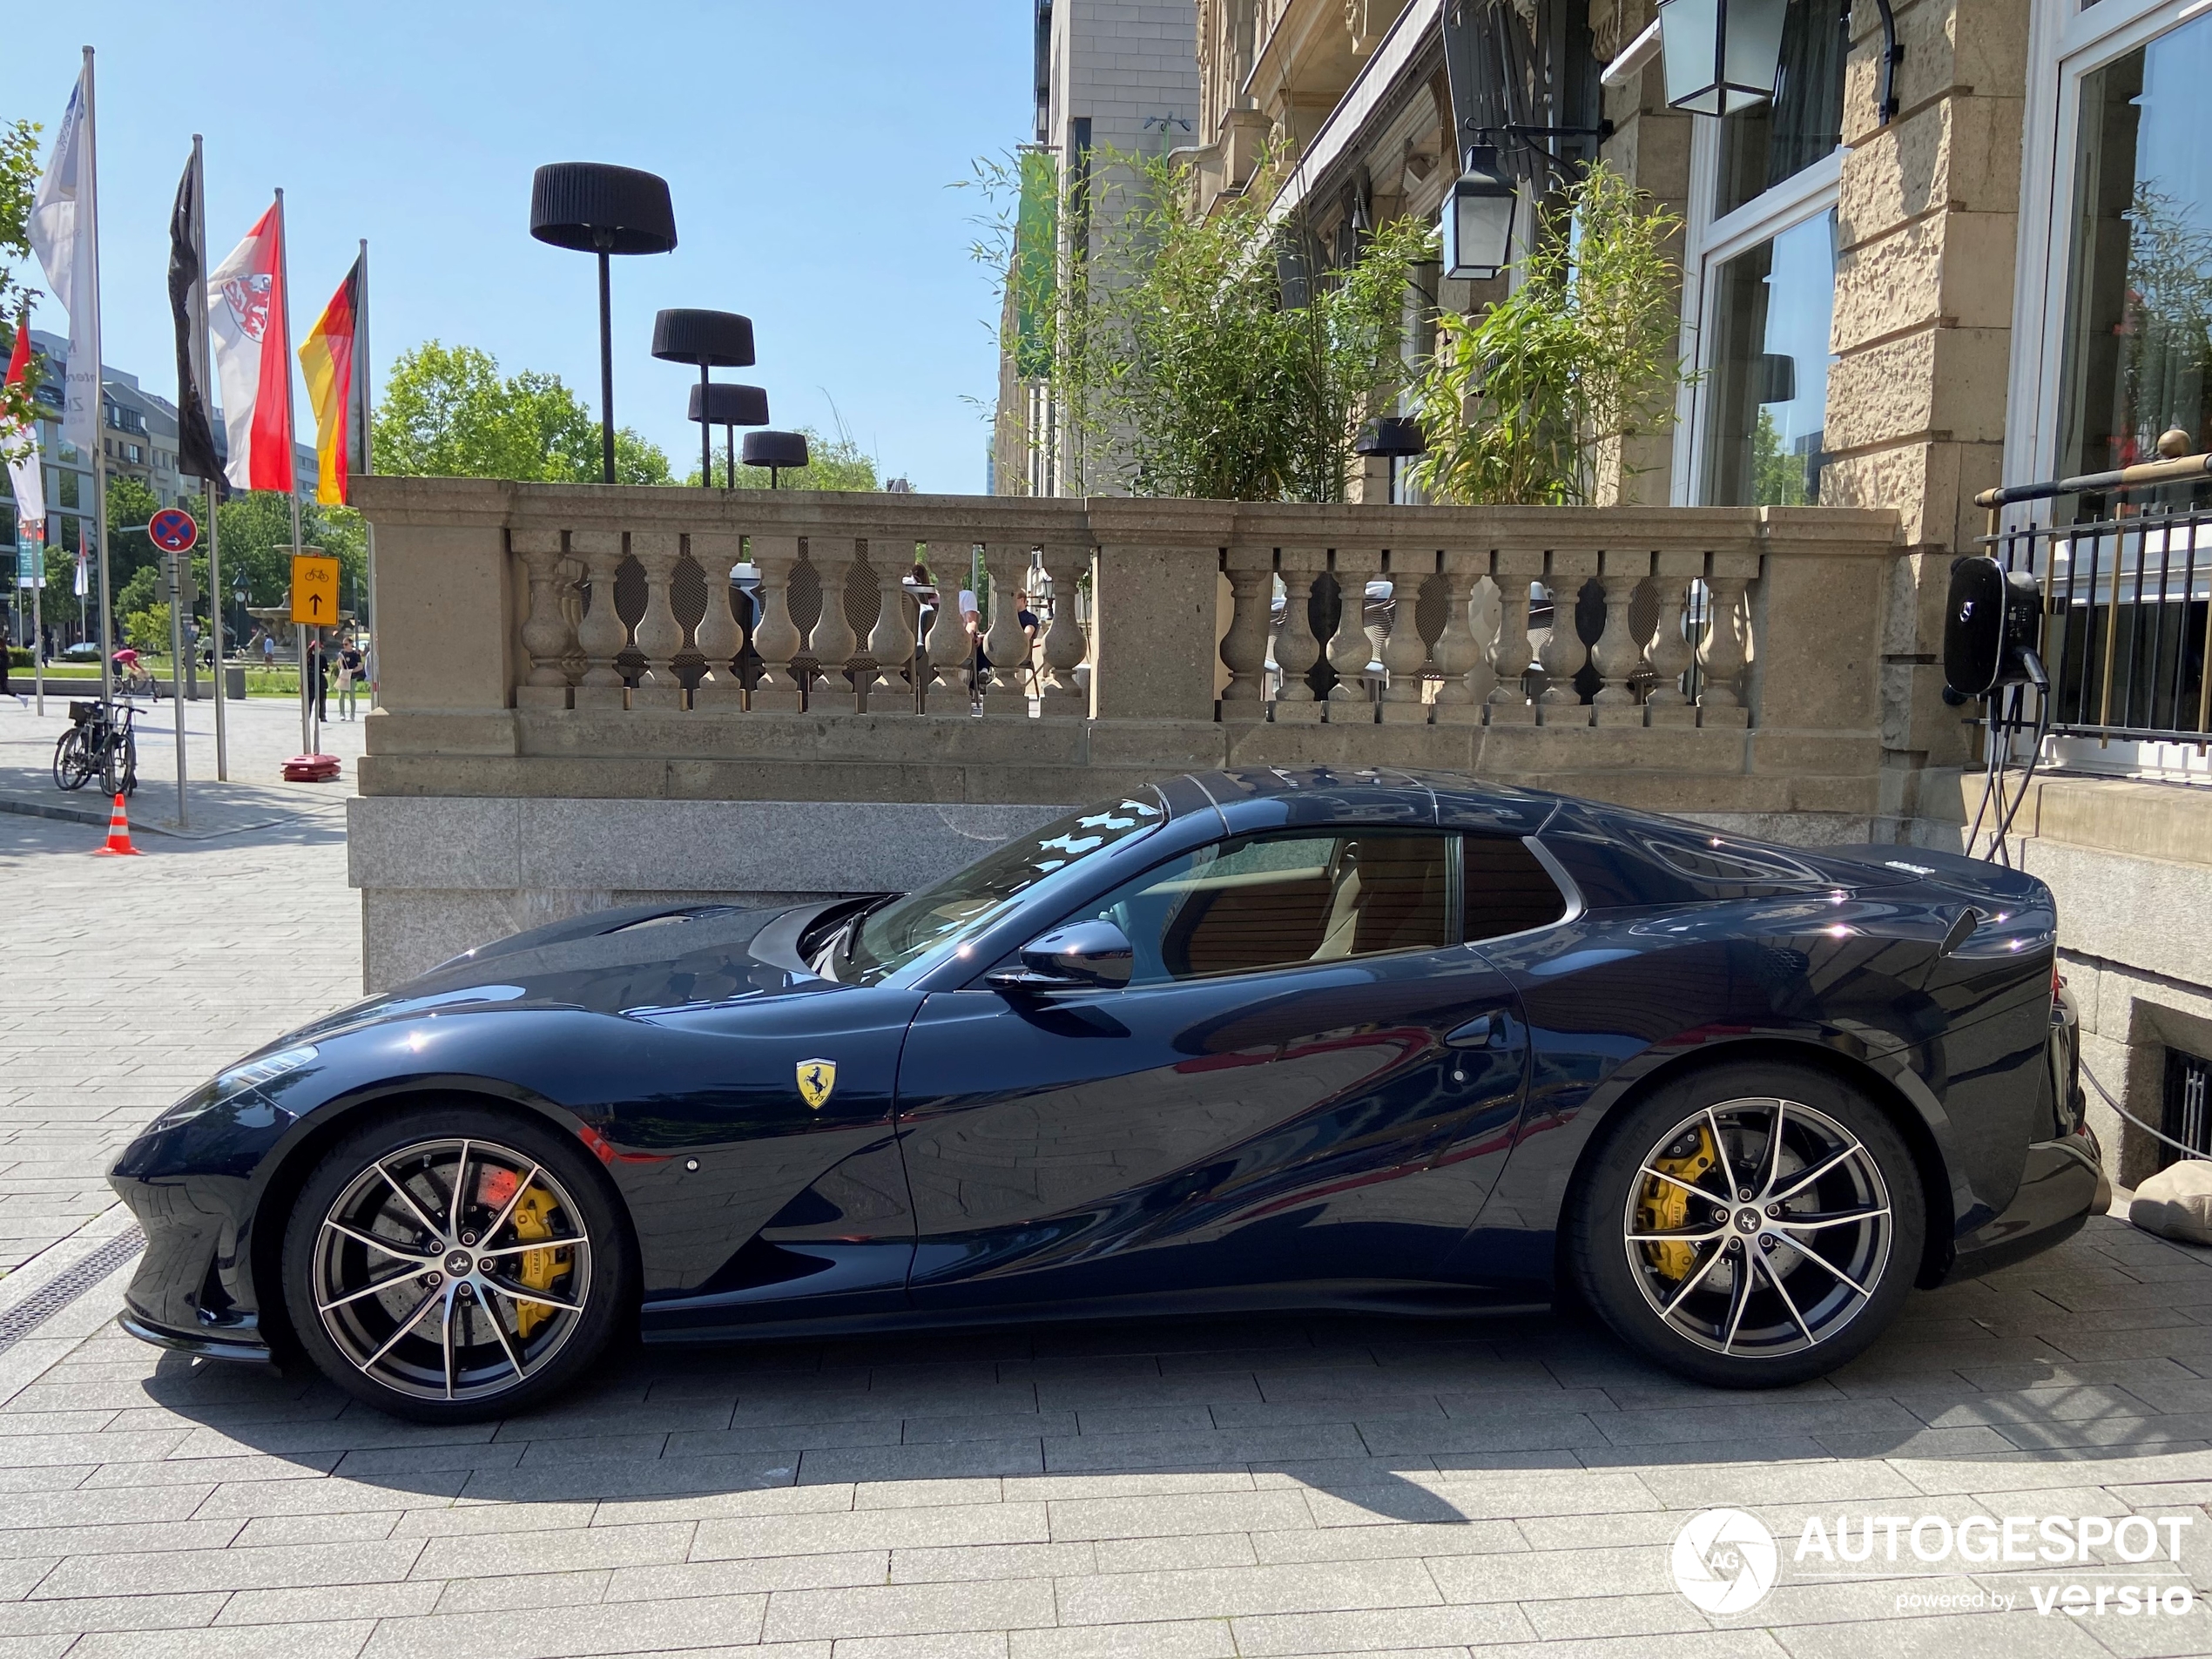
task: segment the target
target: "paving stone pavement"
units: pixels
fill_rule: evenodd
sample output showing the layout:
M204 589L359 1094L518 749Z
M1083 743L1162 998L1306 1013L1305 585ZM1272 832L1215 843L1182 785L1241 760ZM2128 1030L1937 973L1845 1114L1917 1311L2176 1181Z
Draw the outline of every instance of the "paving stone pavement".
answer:
M2212 1653L2212 1258L2100 1219L2061 1250L1998 1275L1913 1298L1904 1320L1868 1355L1830 1379L1776 1393L1715 1393L1658 1373L1584 1324L1546 1318L1422 1323L1316 1318L1058 1326L905 1339L651 1350L615 1359L584 1395L512 1421L433 1431L380 1417L314 1379L159 1354L111 1325L125 1269L0 1355L0 1659L519 1658L707 1650L815 1659L1077 1659L1077 1656L1512 1655L1639 1659ZM99 1170L138 1123L238 1051L350 997L358 977L357 923L334 833L297 828L155 847L139 861L89 860L82 827L0 815L8 989L0 1035L0 1310L123 1226ZM1916 1520L2188 1518L2179 1561L2080 1568L1913 1560ZM1778 1584L1749 1612L1705 1615L1675 1588L1671 1546L1686 1520L1714 1506L1749 1510L1783 1541ZM2032 1598L2074 1582L2193 1588L2187 1614L2037 1613ZM1803 1527L1905 1516L1897 1561L1794 1560Z

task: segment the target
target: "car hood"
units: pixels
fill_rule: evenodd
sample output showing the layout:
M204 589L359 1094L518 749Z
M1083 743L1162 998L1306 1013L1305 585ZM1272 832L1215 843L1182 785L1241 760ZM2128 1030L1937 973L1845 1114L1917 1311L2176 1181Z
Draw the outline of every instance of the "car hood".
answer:
M836 986L808 972L796 948L799 935L814 922L853 906L850 900L759 909L705 903L652 905L599 911L502 939L442 963L418 978L339 1011L279 1041L292 1044L388 1021L451 1012L482 1012L488 1005L584 1009L610 1015L633 1015L744 998L819 994Z

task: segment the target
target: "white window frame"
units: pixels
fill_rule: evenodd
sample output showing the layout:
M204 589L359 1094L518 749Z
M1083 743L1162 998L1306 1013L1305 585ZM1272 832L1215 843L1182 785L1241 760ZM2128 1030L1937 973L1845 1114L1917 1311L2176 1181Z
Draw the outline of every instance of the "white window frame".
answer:
M1716 270L1724 261L1838 206L1842 165L1850 151L1844 145L1726 214L1715 215L1720 160L1720 123L1716 118L1694 117L1683 269L1682 324L1683 356L1696 368L1695 380L1678 389L1669 500L1676 505L1696 504L1705 467L1705 423L1710 386L1710 301Z
M2059 463L2056 442L2066 343L2065 310L2069 286L2076 155L2074 146L2083 78L2187 22L2212 12L2212 0L2101 0L2085 8L2078 0L2032 0L2011 368L2002 465L2005 482L2026 482L2053 477Z

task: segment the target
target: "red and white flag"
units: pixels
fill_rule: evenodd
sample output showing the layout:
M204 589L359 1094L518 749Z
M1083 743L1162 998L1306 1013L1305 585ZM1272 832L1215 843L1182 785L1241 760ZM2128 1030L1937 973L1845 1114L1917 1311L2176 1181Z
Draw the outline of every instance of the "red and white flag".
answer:
M6 461L16 506L18 540L26 542L37 539L35 531L42 529L45 510L40 451L35 427L0 424L0 457ZM31 360L28 309L17 326L6 374L7 385L23 385L28 379Z
M234 488L290 491L293 489L293 435L282 242L281 202L273 204L246 236L208 277L207 304L228 448L225 474Z

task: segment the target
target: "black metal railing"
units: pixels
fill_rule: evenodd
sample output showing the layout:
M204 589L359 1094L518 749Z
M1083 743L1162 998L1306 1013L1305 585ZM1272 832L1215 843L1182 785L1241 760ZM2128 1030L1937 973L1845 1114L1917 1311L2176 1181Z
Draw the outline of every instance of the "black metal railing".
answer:
M2049 731L2065 737L2193 744L2202 753L2212 740L2212 678L2207 675L2208 629L2212 627L2212 501L2206 501L2207 456L2191 456L2112 473L1986 492L1977 501L1993 512L2022 502L2049 502L2048 518L1997 529L1979 539L2006 569L2033 572L2043 593L2040 653L2050 678Z

